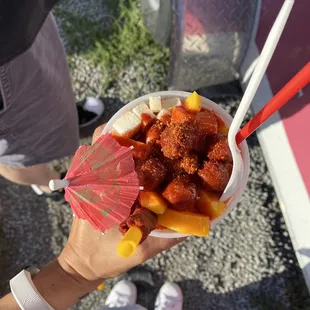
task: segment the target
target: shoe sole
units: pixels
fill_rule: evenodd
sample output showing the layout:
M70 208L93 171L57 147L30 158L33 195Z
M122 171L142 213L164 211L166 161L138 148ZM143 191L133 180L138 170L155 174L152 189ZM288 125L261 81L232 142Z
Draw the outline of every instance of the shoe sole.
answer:
M81 125L79 125L79 128L83 128L88 126L94 123L102 116L104 112L100 115L98 115L93 119L92 120Z

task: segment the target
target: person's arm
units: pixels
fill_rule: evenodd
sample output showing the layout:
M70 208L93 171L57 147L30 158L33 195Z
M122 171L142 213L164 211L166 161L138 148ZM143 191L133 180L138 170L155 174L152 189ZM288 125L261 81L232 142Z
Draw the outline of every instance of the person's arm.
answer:
M185 238L177 239L171 239L148 237L142 244L138 246L134 255L128 258L123 258L118 255L116 250L119 242L122 236L116 227L106 231L104 235L99 231L92 228L88 221L82 220L74 217L68 241L59 257L41 269L41 271L32 278L33 282L38 291L41 295L54 309L58 310L67 309L91 292L105 279L115 277L140 264L159 253L181 242ZM11 293L0 300L0 309L7 310L20 309ZM96 129L93 136L93 143L100 136L104 125Z
M67 309L91 292L105 279L117 276L148 259L182 241L184 239L164 239L149 237L137 249L136 253L131 258L123 258L117 255L116 249L121 236L117 227L110 230L103 235L98 231L92 228L87 221L81 220L74 217L72 226L68 242L59 257L41 269L41 271L32 278L33 282L38 291L41 295L54 309L58 310ZM11 293L0 300L0 309L11 310L20 309Z
M0 301L0 308L4 310L20 310L20 308L14 298L12 294L10 293L3 297Z
M65 270L66 267L61 266L57 258L47 265L37 274L32 279L36 288L42 297L55 309L67 309L80 300L88 294L95 290L98 285L102 282L101 280L93 281L88 281L72 270ZM11 310L20 309L12 294L8 294L4 298L0 300L0 309Z

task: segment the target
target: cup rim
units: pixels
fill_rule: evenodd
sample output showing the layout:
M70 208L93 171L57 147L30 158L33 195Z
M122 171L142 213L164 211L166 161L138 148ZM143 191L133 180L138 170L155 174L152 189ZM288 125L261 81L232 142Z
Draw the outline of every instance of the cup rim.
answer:
M230 199L227 205L226 211L217 218L211 221L211 228L224 219L232 210L240 199L246 187L249 175L249 171L250 161L248 147L246 140L244 140L240 146L243 163L244 168L242 178L240 184L235 193ZM183 91L171 90L173 91L163 91L151 93L140 97L133 100L127 104L122 108L116 112L108 122L102 132L103 135L109 133L112 126L115 121L123 114L128 111L130 111L136 106L141 103L149 100L149 97L155 97L159 96L163 99L178 97L181 99L187 98L191 93ZM211 100L200 95L202 99L202 104L204 108L211 109L215 111L222 119L226 125L230 125L233 119L224 109L217 104ZM188 234L183 234L173 231L169 229L162 230L154 229L150 234L150 236L162 238L179 238L181 237L192 236Z

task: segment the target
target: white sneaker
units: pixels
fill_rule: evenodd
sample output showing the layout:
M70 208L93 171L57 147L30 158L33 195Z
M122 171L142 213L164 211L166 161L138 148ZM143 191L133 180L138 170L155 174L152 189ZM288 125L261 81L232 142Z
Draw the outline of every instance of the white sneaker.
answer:
M157 296L155 304L155 310L182 310L183 302L183 294L180 287L177 284L168 282L163 285L160 290Z
M131 282L126 280L121 280L123 281L118 282L112 289L106 300L105 305L108 307L122 307L136 304L137 296L137 290L135 285Z
M87 97L86 99L82 101L77 103L77 107L79 123L79 127L82 128L90 125L98 120L100 116L104 113L105 108L104 104L99 98L91 97Z

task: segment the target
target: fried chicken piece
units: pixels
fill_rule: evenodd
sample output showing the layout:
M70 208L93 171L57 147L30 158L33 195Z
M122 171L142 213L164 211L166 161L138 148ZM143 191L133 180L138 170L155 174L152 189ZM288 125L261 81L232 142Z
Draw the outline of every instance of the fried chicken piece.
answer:
M167 184L175 178L180 175L182 175L185 173L183 169L180 166L180 161L178 160L173 160L164 156L162 152L161 155L159 157L160 161L164 164L168 171L166 176L165 183L167 183Z
M194 151L200 154L201 155L205 155L208 149L208 138L204 135L203 135L199 132L197 132L197 138L198 142L194 149ZM201 135L198 135L199 134Z
M182 169L189 174L194 174L198 169L198 156L194 154L187 154L180 160L179 164Z
M210 159L227 162L232 162L232 155L228 144L227 135L218 134L214 136L209 146L208 153L209 154L207 154Z
M124 221L119 225L119 230L123 235L127 232L130 227L134 226L140 228L142 232L142 238L140 243L142 243L147 237L150 233L150 232L156 228L157 222L157 215L151 211L147 209L140 206L137 206L132 214Z
M136 162L136 166L135 169L137 173L139 181L140 186L144 186L144 190L156 190L162 183L165 179L167 172L167 170L164 164L157 158L149 158L148 160Z
M202 169L198 170L198 173L199 177L203 180L203 184L206 190L210 191L221 192L223 191L228 183L230 176L229 167L224 163L219 162L212 160L208 161L205 161Z
M174 124L182 124L186 122L192 121L193 117L194 118L192 114L187 111L183 106L176 106L172 108L171 123Z
M196 117L196 121L199 133L201 135L208 136L206 135L216 134L218 129L218 125L217 120L213 113L210 112L212 111L205 110L198 113L197 113Z
M160 121L157 120L150 128L147 132L146 137L146 143L152 144L159 143L161 134L164 130L166 126Z
M164 155L168 158L175 159L173 158L178 158L183 155L185 154L185 148L183 147L175 140L174 131L172 127L168 127L162 132L160 140L161 149Z
M166 188L162 194L165 199L171 203L171 208L181 211L195 211L195 204L199 197L198 193L198 189L195 183L191 182L189 177L184 176L179 176L173 180Z
M171 159L176 159L181 157L195 149L199 143L200 138L197 134L197 129L194 123L187 122L182 124L172 124L163 131L161 135L160 143L162 147L162 151L165 156Z
M132 151L133 157L138 159L141 160L145 160L151 155L152 151L152 147L146 144L139 142L137 142L137 143Z

